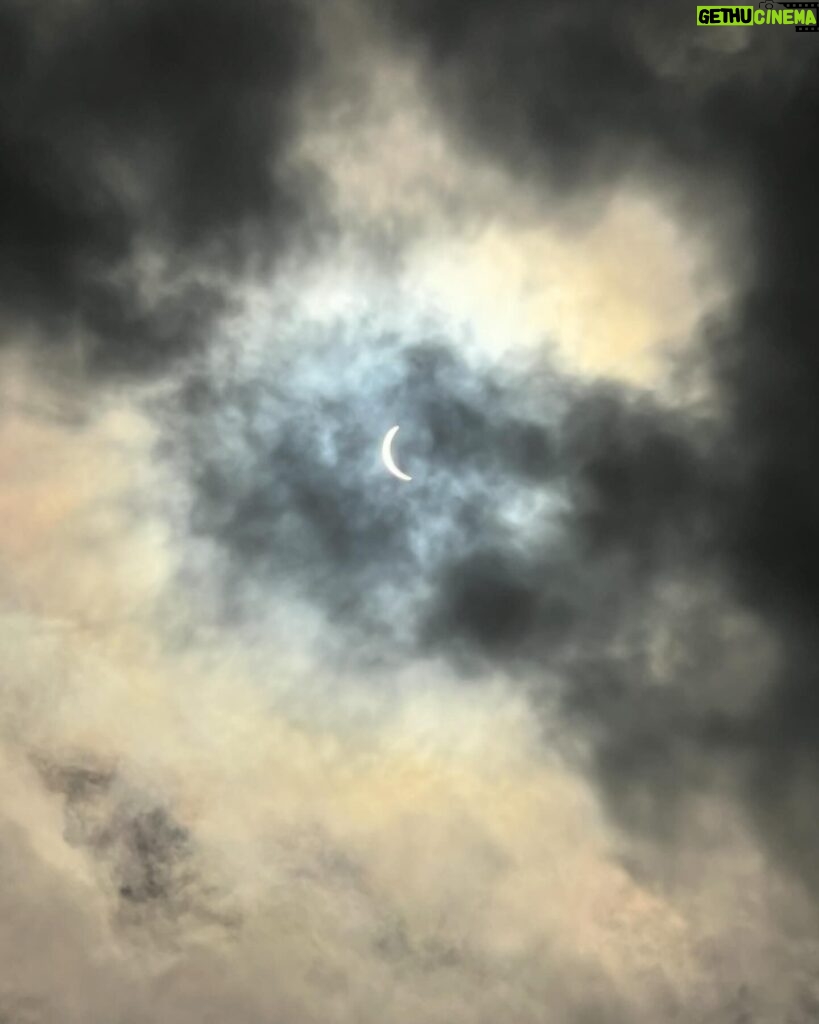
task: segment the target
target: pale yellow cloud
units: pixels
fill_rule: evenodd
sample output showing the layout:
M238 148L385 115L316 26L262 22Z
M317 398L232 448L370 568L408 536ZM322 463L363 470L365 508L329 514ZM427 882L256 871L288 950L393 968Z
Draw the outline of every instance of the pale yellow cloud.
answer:
M597 196L587 210L575 209L567 221L565 198L550 194L547 182L521 175L465 148L431 103L415 68L395 56L369 52L352 84L331 79L306 107L298 159L320 166L329 180L328 195L343 230L344 258L340 265L336 251L325 268L313 265L311 309L339 309L368 290L377 303L367 246L400 252L401 279L417 311L433 310L455 324L464 324L494 355L541 349L547 343L570 370L655 387L668 384L668 359L695 341L698 323L726 299L726 287L710 240L669 203L661 188L625 184L606 199ZM350 104L327 102L334 94L351 95Z
M568 1019L590 1001L618 997L634 1020L653 1020L660 1006L718 1006L722 986L761 977L776 990L762 947L752 937L772 907L765 866L724 807L701 817L703 835L719 831L720 842L709 862L696 857L697 876L676 893L646 888L619 862L617 840L583 778L543 749L528 710L501 685L465 689L419 677L419 698L409 697L375 729L317 728L295 720L253 681L233 671L230 657L203 673L188 657L115 658L62 639L46 641L34 622L27 632L16 622L18 664L28 666L23 679L13 672L2 709L7 717L15 688L49 687L59 666L59 694L16 720L24 728L6 733L4 821L24 836L29 864L22 901L57 897L48 927L76 947L78 933L89 957L74 950L57 975L37 976L35 951L15 953L32 992L61 998L64 988L77 1007L66 1019L82 1020L106 1005L105 987L76 992L74 982L106 963L122 989L177 1022L213 1006L238 1006L251 1020L265 1008L288 1009L301 1020L378 1021L483 1021L487 1012L535 1022L546 1005L557 1020ZM99 817L161 805L189 832L192 876L171 921L123 917L107 855L67 843L60 792L44 792L35 767L44 758L56 765L113 766L115 788L79 810ZM739 927L743 933L744 955L712 975L714 948L729 952ZM778 954L798 963L799 953L783 947ZM151 929L147 948L140 940L142 927Z

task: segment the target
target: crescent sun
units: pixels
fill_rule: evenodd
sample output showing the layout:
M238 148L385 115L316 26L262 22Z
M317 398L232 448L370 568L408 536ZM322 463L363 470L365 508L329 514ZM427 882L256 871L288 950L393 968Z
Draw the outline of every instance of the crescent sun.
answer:
M393 426L387 433L384 438L382 445L382 460L387 470L395 477L403 481L410 481L412 478L400 470L395 463L392 453L392 444L395 436L399 430L399 426Z

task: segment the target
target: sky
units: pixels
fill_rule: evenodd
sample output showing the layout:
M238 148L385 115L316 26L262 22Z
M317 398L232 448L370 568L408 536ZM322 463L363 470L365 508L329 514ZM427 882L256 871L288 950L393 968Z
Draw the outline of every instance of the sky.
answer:
M814 297L819 274L819 50L815 36L776 26L699 27L689 2L516 0L0 0L0 769L0 1023L10 1024L808 1024L819 1020L819 492L819 364ZM394 457L413 480L397 481L380 462L381 439L397 424Z

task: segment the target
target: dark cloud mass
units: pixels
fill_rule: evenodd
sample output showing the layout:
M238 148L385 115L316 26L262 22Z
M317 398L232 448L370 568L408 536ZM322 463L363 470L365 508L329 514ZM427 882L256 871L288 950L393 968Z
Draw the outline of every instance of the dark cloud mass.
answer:
M246 0L228 6L209 2L83 2L61 5L4 1L0 10L0 152L0 266L7 331L30 321L50 338L84 337L92 366L143 371L203 343L209 320L227 301L225 276L271 258L294 223L305 198L284 168L295 90L311 58L311 34L306 12L295 3ZM145 278L150 260L159 266L159 282Z
M154 939L163 934L170 940L190 919L223 929L236 926L235 914L226 905L225 898L204 867L189 829L174 819L172 813L148 794L138 792L111 767L73 763L55 764L40 757L34 759L48 790L63 799L65 842L83 852L111 895L115 924L133 932L148 927Z

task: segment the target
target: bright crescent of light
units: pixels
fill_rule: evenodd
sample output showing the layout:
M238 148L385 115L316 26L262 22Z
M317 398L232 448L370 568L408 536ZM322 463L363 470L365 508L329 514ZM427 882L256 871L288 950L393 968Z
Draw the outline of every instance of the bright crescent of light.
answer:
M392 454L392 442L399 429L399 426L393 426L387 433L382 444L382 459L387 470L395 477L403 481L410 481L412 478L400 470L395 463Z

